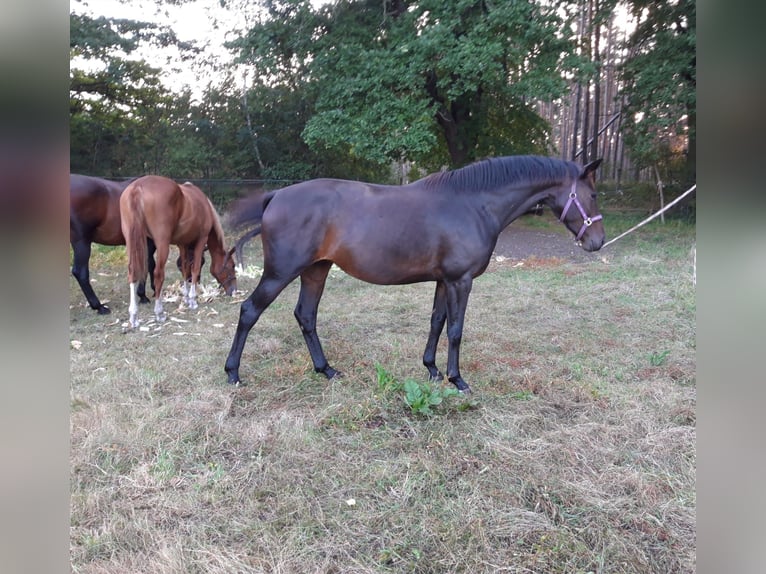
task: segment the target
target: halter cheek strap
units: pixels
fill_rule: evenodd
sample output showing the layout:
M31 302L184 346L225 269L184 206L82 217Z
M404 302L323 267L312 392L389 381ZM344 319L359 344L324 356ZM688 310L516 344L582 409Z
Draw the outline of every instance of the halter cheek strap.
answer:
M574 203L583 218L583 223L576 237L576 241L579 241L585 232L585 230L589 227L596 221L603 219L602 215L598 214L593 217L588 217L582 205L577 196L576 189L577 180L573 181L569 196L561 215L559 219L560 222L564 222L567 213L570 207Z

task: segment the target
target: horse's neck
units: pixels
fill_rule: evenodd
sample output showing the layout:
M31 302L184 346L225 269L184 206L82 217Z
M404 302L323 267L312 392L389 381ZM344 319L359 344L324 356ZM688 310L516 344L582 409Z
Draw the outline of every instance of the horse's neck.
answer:
M487 193L493 198L495 214L499 221L501 230L522 215L526 213L537 204L547 204L549 195L548 190L561 184L561 182L553 182L547 181L539 183L526 183L522 185L511 185L493 190Z
M222 259L225 255L225 248L223 240L223 236L219 234L215 226L214 225L209 234L207 243L209 252L214 259Z

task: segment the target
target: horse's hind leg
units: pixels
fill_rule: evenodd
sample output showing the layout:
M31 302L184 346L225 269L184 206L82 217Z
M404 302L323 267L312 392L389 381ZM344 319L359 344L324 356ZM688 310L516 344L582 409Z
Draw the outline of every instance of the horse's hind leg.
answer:
M443 282L439 281L436 284L433 306L430 323L430 330L426 346L423 357L423 363L429 371L431 381L439 381L443 379L443 375L436 365L435 360L438 342L444 326L447 317L446 294L446 289Z
M130 328L134 329L139 326L138 313L137 282L131 281L129 284L130 293L129 314L129 324Z
M167 319L167 315L164 310L163 301L163 289L165 277L165 268L167 261L170 247L169 243L155 240L157 250L156 253L156 264L154 272L155 296L155 302L154 309L155 317L158 322L163 322Z
M230 351L225 362L225 370L227 374L227 383L236 385L240 385L239 370L242 354L248 334L263 312L274 300L285 287L293 280L296 276L276 277L265 269L263 274L255 290L241 305L239 319Z
M318 305L324 290L326 278L333 263L326 261L321 261L304 270L301 276L301 285L299 299L294 311L295 316L300 326L316 372L325 374L328 379L340 374L328 364L316 331L316 325Z

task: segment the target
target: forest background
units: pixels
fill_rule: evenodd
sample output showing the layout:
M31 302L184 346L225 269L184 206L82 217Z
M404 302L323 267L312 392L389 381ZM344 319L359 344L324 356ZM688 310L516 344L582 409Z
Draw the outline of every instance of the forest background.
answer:
M192 6L193 0L156 0L141 19L96 16L82 0L73 2L70 9L70 171L116 178L155 173L179 179L283 183L317 177L335 177L402 184L439 169L456 168L487 156L536 153L584 162L603 156L602 178L618 189L631 181L663 182L669 196L688 188L696 179L696 2L688 0L340 0L321 4L307 0L219 0L205 12L212 28L225 32L223 49L211 50L201 41L188 41L162 16ZM188 85L175 80L179 68L195 73Z

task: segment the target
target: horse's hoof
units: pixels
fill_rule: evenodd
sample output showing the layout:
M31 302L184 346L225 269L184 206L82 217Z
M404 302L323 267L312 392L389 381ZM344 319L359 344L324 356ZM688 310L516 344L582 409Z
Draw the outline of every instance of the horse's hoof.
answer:
M342 373L334 369L328 365L325 369L320 371L326 376L328 380L339 379L343 377Z
M455 385L455 386L459 392L465 395L470 394L471 390L467 383L460 377L455 377L454 379L450 379L450 382Z
M433 383L437 383L443 381L444 377L443 373L434 365L425 365L429 373L429 382Z
M122 331L123 334L134 332L138 330L139 324L138 320L134 323L133 323L129 321L127 324L123 324Z
M341 375L340 373L327 364L323 367L319 368L315 367L315 372L324 374L328 380L332 380L335 377L340 377Z
M98 314L101 315L107 315L111 313L111 310L107 307L103 305L102 305L96 309Z
M139 296L139 303L144 304L150 303L150 299L148 297L144 296Z

